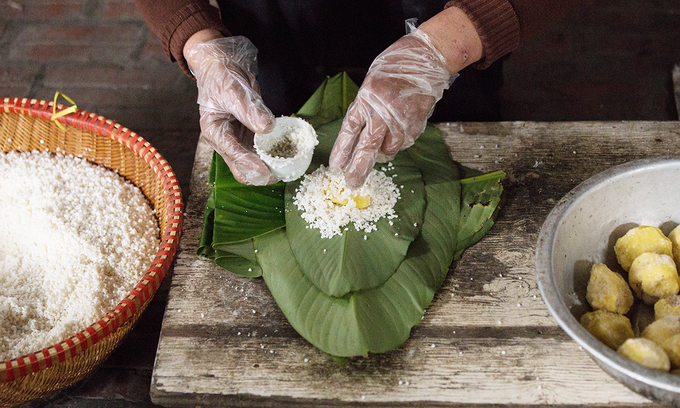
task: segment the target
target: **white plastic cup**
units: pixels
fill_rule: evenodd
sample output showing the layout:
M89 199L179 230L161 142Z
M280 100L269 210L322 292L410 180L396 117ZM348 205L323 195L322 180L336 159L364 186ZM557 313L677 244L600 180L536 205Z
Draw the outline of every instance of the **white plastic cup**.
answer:
M285 182L290 182L302 176L310 165L314 149L318 142L315 130L308 122L299 118L283 116L276 118L276 124L272 132L265 134L254 134L254 146L258 155L269 168L276 177ZM283 157L277 156L271 152L283 143L296 149L294 157Z

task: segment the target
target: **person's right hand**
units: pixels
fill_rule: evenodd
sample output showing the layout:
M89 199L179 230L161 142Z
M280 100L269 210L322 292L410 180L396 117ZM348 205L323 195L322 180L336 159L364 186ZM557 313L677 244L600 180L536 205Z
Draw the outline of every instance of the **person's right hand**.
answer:
M277 179L266 165L253 150L253 141L254 133L270 133L275 125L275 117L264 103L259 93L259 86L255 79L257 48L246 38L241 36L216 38L203 41L199 32L186 43L183 52L189 66L197 81L201 132L204 138L225 161L236 179L243 184L262 185L275 183Z

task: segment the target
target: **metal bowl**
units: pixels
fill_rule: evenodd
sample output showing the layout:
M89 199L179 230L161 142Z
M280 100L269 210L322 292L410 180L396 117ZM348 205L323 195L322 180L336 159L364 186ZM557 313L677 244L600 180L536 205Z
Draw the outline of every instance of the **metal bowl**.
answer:
M648 398L674 405L680 405L680 377L642 366L616 353L587 332L579 323L580 316L591 309L584 297L592 263L602 262L613 268L617 263L612 245L631 228L640 225L658 226L667 235L680 221L680 159L648 159L629 162L612 168L594 176L579 185L558 202L546 219L539 235L536 251L536 269L538 285L544 302L563 330L584 348L603 370L634 391Z

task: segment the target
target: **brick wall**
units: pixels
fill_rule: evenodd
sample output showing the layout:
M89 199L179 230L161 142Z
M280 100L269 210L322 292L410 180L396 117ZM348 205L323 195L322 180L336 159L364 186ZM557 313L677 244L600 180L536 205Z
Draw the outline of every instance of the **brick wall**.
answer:
M510 120L677 120L671 77L672 66L680 61L680 2L673 0L638 1L634 0L603 0L590 2L575 10L548 30L524 43L509 59L505 67L505 78L503 108L505 118Z
M195 82L165 57L159 40L150 32L131 0L0 0L0 97L26 97L51 100L57 90L72 98L80 108L105 116L130 128L149 140L169 161L177 173L184 188L188 187L188 180L193 159L193 151L199 132Z

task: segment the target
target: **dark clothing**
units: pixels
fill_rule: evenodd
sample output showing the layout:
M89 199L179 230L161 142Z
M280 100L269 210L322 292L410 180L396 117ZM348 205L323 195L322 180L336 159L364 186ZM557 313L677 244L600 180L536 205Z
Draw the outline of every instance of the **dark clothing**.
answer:
M471 20L482 40L485 56L471 67L464 69L436 107L431 121L475 121L500 120L499 90L502 84L502 57L516 48L521 40L544 26L568 9L576 0L452 0L355 0L218 0L222 18L207 0L135 0L143 16L153 30L162 40L168 56L190 74L182 54L183 45L192 34L204 28L214 28L226 35L243 35L250 39L258 49L258 79L264 101L275 115L290 115L300 107L326 77L345 71L359 86L374 58L405 33L405 20L412 17L424 22L447 7L454 6L463 10Z
M242 35L250 39L258 48L258 79L264 101L275 115L288 115L297 111L326 77L345 71L359 86L376 56L406 33L405 19L416 17L421 23L444 9L445 1L422 2L386 0L376 1L354 0L306 1L238 0L218 0L224 22L233 35ZM500 69L482 71L471 69L455 81L451 91L444 94L446 100L437 105L437 116L444 120L498 120L498 107L493 95L497 95L502 81ZM456 94L461 90L478 94L468 96L462 105Z

